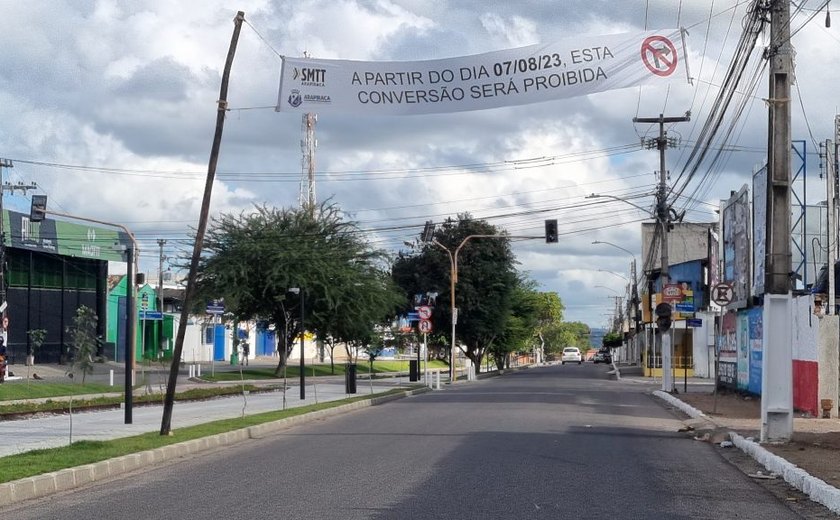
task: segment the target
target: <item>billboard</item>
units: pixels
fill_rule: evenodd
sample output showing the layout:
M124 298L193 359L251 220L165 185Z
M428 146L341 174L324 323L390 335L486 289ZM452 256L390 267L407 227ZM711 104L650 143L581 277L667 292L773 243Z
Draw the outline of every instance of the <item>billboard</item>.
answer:
M734 309L746 307L750 292L750 267L751 263L750 252L750 220L748 188L745 184L739 192L733 195L722 204L723 263L722 281L732 285L734 294L733 301L725 308Z
M753 253L753 286L752 295L759 296L765 293L764 292L766 241L767 195L767 170L766 165L753 174L753 180Z

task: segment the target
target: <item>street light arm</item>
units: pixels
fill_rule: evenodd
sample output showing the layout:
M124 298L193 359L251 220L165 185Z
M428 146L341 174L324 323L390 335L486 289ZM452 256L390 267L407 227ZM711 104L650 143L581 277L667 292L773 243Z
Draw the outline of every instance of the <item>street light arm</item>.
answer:
M623 202L632 206L648 214L654 219L654 215L650 209L642 207L625 199L616 196L603 194L598 194L592 193L584 198L590 199L601 198L607 198L618 201Z
M612 271L603 269L599 269L596 271L601 272L605 272L614 275L623 279L629 283L630 279L623 275L619 273Z
M603 288L613 292L617 294L619 294L619 292L609 287L601 285L595 285L594 288Z

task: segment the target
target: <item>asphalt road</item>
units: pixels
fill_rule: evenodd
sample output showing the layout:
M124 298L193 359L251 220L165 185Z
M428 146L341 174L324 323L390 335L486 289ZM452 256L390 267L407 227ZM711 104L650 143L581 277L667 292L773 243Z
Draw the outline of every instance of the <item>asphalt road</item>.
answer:
M625 518L641 519L800 518L777 498L720 457L712 446L676 432L681 422L645 392L642 386L608 379L606 366L586 364L535 368L499 377L468 383L296 427L273 436L79 489L42 501L25 503L0 512L3 520L28 519L89 520L93 518L336 519L582 519Z

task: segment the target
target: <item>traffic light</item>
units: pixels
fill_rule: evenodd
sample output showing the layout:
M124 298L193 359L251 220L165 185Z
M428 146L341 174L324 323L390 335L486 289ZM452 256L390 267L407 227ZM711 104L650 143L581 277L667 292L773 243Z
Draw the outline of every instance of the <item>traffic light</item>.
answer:
M434 233L435 227L434 223L430 220L425 223L423 231L421 235L421 240L424 244L432 241L434 237Z
M545 222L545 239L546 243L558 243L558 223L556 219L546 219Z
M30 222L39 222L44 220L46 214L47 204L47 195L41 195L33 194L31 199Z
M670 304L664 302L657 305L654 311L657 317L656 321L659 332L666 332L670 329L672 322L672 308Z

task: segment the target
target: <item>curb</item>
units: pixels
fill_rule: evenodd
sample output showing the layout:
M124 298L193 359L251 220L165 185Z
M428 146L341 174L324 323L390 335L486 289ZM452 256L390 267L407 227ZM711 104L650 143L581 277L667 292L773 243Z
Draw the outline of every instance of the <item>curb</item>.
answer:
M733 444L766 468L766 469L783 477L786 482L805 494L813 501L826 507L835 514L840 514L840 490L820 479L811 475L801 468L763 448L760 444L746 438L735 432L729 431ZM693 418L707 421L718 426L714 421L702 412L665 392L658 390L653 392L654 395L674 406Z
M373 398L315 411L249 427L169 445L154 449L105 460L73 468L70 468L0 484L0 508L20 502L51 495L142 468L142 467L180 458L205 451L242 442L251 439L259 439L292 426L308 423L325 417L329 417L431 391L431 388L419 388L385 396Z

